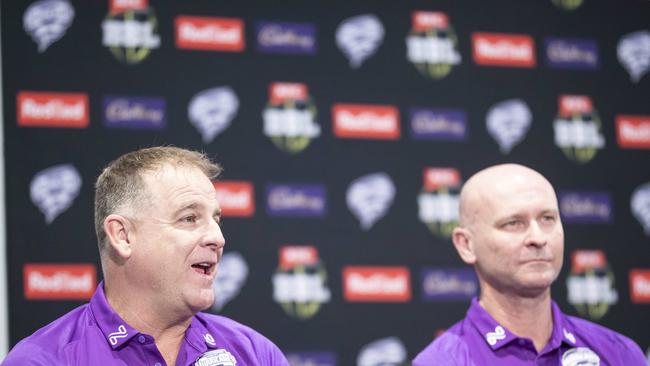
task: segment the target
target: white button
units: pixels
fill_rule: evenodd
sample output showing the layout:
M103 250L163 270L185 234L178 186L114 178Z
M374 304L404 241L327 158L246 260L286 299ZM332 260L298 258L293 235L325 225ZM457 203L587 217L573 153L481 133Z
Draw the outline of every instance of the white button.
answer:
M138 338L139 343L143 344L144 342L145 344L146 338L142 335L140 335Z
M156 362L154 366L162 366L162 364L158 362Z

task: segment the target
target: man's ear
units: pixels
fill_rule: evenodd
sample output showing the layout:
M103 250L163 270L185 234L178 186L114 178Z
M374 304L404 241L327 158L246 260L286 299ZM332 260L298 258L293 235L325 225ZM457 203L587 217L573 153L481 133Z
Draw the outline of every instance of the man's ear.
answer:
M104 230L107 236L108 242L114 254L123 259L127 259L131 256L132 250L131 245L135 234L133 226L129 220L123 216L115 214L111 214L106 217L104 221Z
M476 261L476 256L474 250L474 244L471 232L467 228L461 227L456 227L453 231L452 236L452 240L455 247L459 255L464 262L472 266Z

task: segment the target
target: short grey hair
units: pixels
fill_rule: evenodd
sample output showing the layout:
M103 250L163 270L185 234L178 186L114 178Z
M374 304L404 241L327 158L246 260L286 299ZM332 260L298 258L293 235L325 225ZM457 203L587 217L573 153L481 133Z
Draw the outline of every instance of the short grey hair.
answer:
M95 184L95 194L94 211L95 229L100 253L107 244L107 236L102 225L107 216L115 213L119 210L128 210L138 203L146 202L148 196L142 176L145 173L155 171L166 165L198 168L210 179L214 179L221 173L222 169L220 165L213 162L203 153L171 146L161 146L142 149L125 154L110 163L99 176Z

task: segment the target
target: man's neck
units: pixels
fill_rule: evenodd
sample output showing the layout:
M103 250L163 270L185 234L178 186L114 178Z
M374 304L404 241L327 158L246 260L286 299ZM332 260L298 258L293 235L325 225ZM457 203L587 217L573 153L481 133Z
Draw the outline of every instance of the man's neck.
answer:
M553 319L550 292L550 289L535 297L528 297L514 296L510 294L502 294L487 286L482 289L479 304L498 322L519 337L528 338L532 340L537 351L541 351L549 341L553 331Z
M145 303L146 301L143 297L133 296L122 296L121 291L114 291L105 287L106 299L115 312L128 324L139 331L153 337L159 351L169 366L174 365L187 330L192 320L192 316L174 314L163 307ZM154 312L150 309L156 309Z

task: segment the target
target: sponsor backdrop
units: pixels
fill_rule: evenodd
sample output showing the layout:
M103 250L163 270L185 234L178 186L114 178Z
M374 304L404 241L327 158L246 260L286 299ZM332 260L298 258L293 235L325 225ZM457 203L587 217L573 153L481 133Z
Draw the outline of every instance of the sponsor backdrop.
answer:
M649 1L433 1L284 2L280 7L269 3L135 0L104 1L42 0L2 3L2 53L7 202L7 243L11 345L89 298L102 277L93 227L93 183L103 166L122 153L146 146L168 144L203 150L226 167L221 180L215 183L223 209L227 244L215 286L217 301L211 309L252 326L276 341L295 365L405 364L440 332L461 318L478 288L475 276L458 258L448 237L457 221L458 192L464 180L480 168L502 162L521 162L541 171L557 188L566 235L566 261L552 292L563 309L628 334L646 350L650 345L650 130L650 54Z

